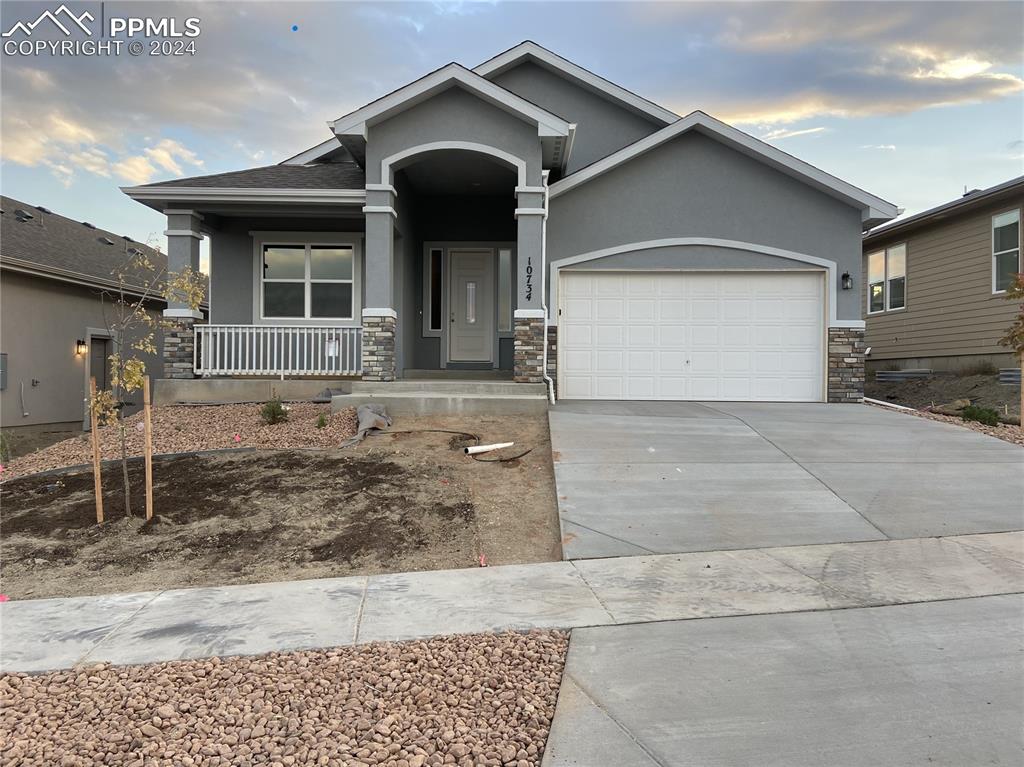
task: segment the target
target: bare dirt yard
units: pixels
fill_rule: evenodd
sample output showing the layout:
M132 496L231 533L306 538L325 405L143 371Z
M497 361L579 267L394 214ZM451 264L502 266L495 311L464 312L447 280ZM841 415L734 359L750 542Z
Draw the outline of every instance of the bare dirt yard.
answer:
M569 641L567 632L537 631L527 634L465 635L402 643L382 643L326 650L171 662L142 666L116 667L105 665L34 675L14 674L0 677L0 738L5 744L4 764L34 765L286 765L432 767L451 764L472 767L535 767L541 763L554 710Z
M130 462L133 517L125 517L119 464L104 466L105 525L96 525L91 471L15 477L3 483L0 553L4 566L1 590L11 598L24 599L463 567L497 564L551 561L561 556L547 418L540 416L461 418L446 417L397 419L390 433L371 437L355 448L248 450L174 457L154 461L155 520L144 523L143 461ZM530 447L530 454L508 462L479 462L461 453L466 438L429 429L471 432L484 442L515 441L515 447L487 457L513 456Z

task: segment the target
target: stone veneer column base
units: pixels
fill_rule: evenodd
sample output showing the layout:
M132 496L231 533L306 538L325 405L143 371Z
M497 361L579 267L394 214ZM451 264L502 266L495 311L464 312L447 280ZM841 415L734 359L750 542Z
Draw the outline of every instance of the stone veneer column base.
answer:
M396 316L380 315L363 315L362 320L362 340L361 344L362 362L362 380L387 382L396 380L395 369L395 336L397 320Z
M513 381L519 383L543 383L543 358L545 338L545 320L541 318L522 318L516 317L514 321L514 368Z
M195 375L194 366L195 356L195 342L194 319L178 317L174 318L164 317L163 346L162 352L164 368L163 377L171 379L193 379Z
M849 328L828 328L828 403L858 403L863 401L865 377L865 355L864 330Z

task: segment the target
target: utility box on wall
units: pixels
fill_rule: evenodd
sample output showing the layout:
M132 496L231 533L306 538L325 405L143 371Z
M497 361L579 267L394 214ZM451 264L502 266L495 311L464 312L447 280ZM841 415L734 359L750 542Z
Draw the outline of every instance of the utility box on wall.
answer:
M7 366L7 353L0 353L0 391L5 390L7 387L8 364Z

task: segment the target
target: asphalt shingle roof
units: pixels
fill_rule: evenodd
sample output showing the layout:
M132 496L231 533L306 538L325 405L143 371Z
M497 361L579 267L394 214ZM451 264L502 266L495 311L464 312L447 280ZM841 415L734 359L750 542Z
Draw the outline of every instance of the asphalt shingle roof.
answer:
M45 271L55 269L105 282L116 282L114 272L125 264L130 248L137 248L149 255L158 269L166 265L166 256L147 246L115 233L88 226L83 223L17 200L3 195L0 200L0 263L6 259L15 259L35 265ZM33 217L22 222L16 213L21 209ZM137 279L132 281L140 286L145 280Z
M365 172L357 163L345 162L307 165L274 165L246 170L171 180L147 185L147 187L180 187L272 189L363 189L365 185Z

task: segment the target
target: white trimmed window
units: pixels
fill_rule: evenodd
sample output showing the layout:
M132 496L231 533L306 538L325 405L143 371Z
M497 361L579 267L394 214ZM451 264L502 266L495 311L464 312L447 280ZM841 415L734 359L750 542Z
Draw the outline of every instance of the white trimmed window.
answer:
M1014 281L1015 275L1021 271L1020 256L1020 209L998 214L992 217L993 293L1001 293L1006 291Z
M441 335L442 327L443 297L442 293L443 283L443 249L439 247L430 247L425 254L424 273L423 336L428 337L437 337Z
M906 308L907 245L903 243L886 249L874 252L868 254L868 313L872 314Z
M311 243L263 243L261 250L261 318L267 320L279 319L302 320L352 320L355 316L355 247L351 244Z

